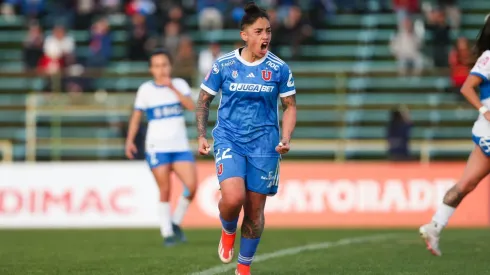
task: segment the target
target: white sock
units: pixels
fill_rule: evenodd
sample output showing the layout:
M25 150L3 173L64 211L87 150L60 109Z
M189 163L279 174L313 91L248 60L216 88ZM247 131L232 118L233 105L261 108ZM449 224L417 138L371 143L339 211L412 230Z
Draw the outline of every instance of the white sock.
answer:
M190 203L190 200L187 198L183 196L179 198L179 200L177 205L174 211L172 219L172 222L177 225L180 225L186 213Z
M167 202L160 202L159 208L160 212L160 228L162 237L166 237L173 236L174 234L172 227L171 216L171 207L169 203Z
M453 214L456 209L456 208L447 205L443 203L438 207L438 208L432 219L433 222L437 223L437 225L440 225L439 231L441 230L447 225L450 218Z

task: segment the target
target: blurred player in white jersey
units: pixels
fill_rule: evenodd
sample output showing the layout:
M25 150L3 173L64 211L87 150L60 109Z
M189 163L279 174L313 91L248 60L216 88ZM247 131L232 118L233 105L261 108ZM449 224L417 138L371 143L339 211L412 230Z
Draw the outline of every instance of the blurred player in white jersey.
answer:
M191 97L191 89L185 80L178 78L171 79L172 63L170 54L164 50L158 50L151 54L149 62L150 71L153 77L153 81L149 81L142 84L137 92L133 113L130 121L126 144L126 156L132 160L137 151L134 141L142 116L146 114L148 121L148 128L145 145L146 149L146 159L149 165L160 190L160 227L165 246L173 246L180 241L185 243L185 237L181 228L180 224L196 191L197 181L194 157L189 147L184 116L184 109L192 111L195 107ZM185 185L184 193L180 199L172 216L169 200L171 188L170 177L172 170Z
M439 248L439 240L441 232L458 206L467 195L474 190L477 186L490 172L490 63L490 21L487 16L485 23L477 39L476 46L476 50L479 58L466 80L461 90L461 92L472 106L480 112L480 114L472 129L472 138L475 144L467 162L466 167L460 180L446 193L442 203L437 210L433 217L431 222L420 227L420 234L425 240L429 251L436 256L440 256L441 252ZM480 88L480 95L477 94L476 87Z

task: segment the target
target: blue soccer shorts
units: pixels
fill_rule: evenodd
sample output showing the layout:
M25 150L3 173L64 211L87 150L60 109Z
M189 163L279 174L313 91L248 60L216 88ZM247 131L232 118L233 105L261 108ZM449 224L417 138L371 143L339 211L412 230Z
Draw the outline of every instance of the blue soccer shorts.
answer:
M490 157L490 137L480 137L473 135L472 134L472 139L475 144L480 147L480 148L484 154L488 157Z
M161 165L170 164L177 162L195 162L194 156L192 152L190 151L186 151L182 152L146 152L146 160L151 169L155 168Z
M215 146L214 151L217 175L220 183L229 178L236 177L240 177L244 179L247 190L258 193L270 196L274 196L278 192L279 177L280 157L249 157L239 153L230 146L223 145L225 146Z

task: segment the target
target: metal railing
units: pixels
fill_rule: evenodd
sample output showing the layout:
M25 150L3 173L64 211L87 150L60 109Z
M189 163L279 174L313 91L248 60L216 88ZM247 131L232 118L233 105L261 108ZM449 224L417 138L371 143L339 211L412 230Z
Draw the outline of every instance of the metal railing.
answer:
M113 117L129 116L134 98L134 94L109 94L105 93L85 94L81 96L81 104L69 104L68 95L54 92L48 100L43 100L42 95L32 93L26 97L26 113L25 128L26 132L25 157L26 161L35 161L38 149L50 150L52 160L60 160L62 150L105 149L124 150L124 142L123 138L62 138L61 133L61 120L66 117L83 117L104 116L108 118ZM335 161L344 162L348 160L347 153L357 151L387 151L388 147L386 140L358 140L348 139L346 133L348 128L347 117L348 112L347 85L348 74L338 72L335 76L337 97L340 104L336 107L341 118L338 122L340 140L314 140L306 139L293 141L292 148L298 150L318 152L333 153ZM471 141L451 140L438 141L429 139L420 141L411 141L411 149L420 153L420 162L430 162L433 151L438 150L447 150L451 152L469 152L473 146ZM42 116L49 117L51 131L49 138L38 138L37 120ZM12 151L10 146L4 144L4 151ZM197 149L195 142L191 140L191 145ZM4 159L6 159L5 155L10 156L4 152ZM197 88L193 92L198 93Z
M62 94L55 94L50 97L49 101L43 101L42 95L32 93L26 97L26 117L25 121L26 143L25 145L26 149L25 160L31 162L36 161L37 149L46 149L51 151L51 160L59 160L61 157L61 150L70 149L81 149L81 146L87 147L93 144L95 148L100 148L104 144L108 147L112 146L110 138L63 138L61 135L61 123L64 118L84 117L87 118L98 116L104 116L108 121L112 118L123 116L129 116L134 95L122 94L98 94L82 95L79 99L78 104L72 105L67 102L69 97ZM49 117L51 130L49 138L39 138L37 134L37 122L41 116ZM77 147L72 145L77 143Z

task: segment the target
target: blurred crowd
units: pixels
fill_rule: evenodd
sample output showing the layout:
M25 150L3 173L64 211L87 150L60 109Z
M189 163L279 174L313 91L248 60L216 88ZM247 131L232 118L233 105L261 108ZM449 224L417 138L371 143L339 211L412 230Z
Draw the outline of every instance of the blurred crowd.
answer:
M28 32L24 41L24 64L26 69L50 75L67 68L72 76L72 81L64 82L67 89L81 90L92 89L89 82L79 77L77 81L73 81L82 72L103 70L109 66L114 52L111 27L108 18L128 18L126 28L128 35L125 52L124 60L137 61L145 61L150 51L156 47L166 47L175 57L174 75L185 79L193 85L195 80L205 75L216 58L223 54L221 46L209 36L209 46L197 52L189 33L187 21L190 14L197 14L198 28L202 31L219 30L225 28L236 29L243 14L243 6L248 0L184 0L180 1L158 0L3 0L1 11L5 17L15 14L21 14L28 18ZM300 47L313 39L313 30L334 19L336 13L362 13L373 10L384 12L394 12L398 20L398 29L391 40L390 48L398 62L399 74L404 75L411 74L415 76L419 75L428 68L449 68L454 89L461 86L469 71L472 61L468 39L459 37L453 47L453 34L458 34L461 22L460 10L456 0L437 0L437 6L414 0L256 0L259 5L268 9L274 31L274 38L271 44L271 50L277 53L278 45L290 46L293 59L300 55ZM87 32L89 42L88 51L76 51L77 45L76 41L70 33L72 29ZM424 42L425 32L430 32L432 41ZM236 41L235 47L242 46L241 41Z
M223 52L219 44L210 38L209 47L197 52L188 31L186 22L191 14L197 14L198 28L202 31L219 30L225 28L238 28L246 0L185 0L181 1L161 0L65 0L61 1L37 0L4 0L1 7L4 18L17 14L24 15L27 19L28 32L24 40L24 66L26 70L48 75L54 75L62 71L67 72L70 77L63 83L63 89L76 91L92 89L89 79L81 77L82 72L98 72L109 67L114 51L111 27L109 17L113 20L128 18L126 28L128 36L123 60L136 61L146 61L149 53L156 47L165 47L174 55L174 76L186 79L192 86L197 75L201 77L211 68L212 64ZM297 55L299 47L303 42L312 37L313 24L300 7L311 5L324 5L318 0L303 1L283 0L265 0L256 2L268 9L275 32L272 48L280 44L291 46L293 56ZM88 50L81 53L75 49L78 45L69 30L86 31L89 38ZM237 40L235 47L242 46L241 42ZM317 15L318 9L310 9Z
M468 75L472 65L475 62L468 39L460 34L461 18L461 12L456 0L438 0L436 4L422 3L421 8L417 0L398 0L399 3L405 3L405 6L397 6L397 10L399 26L397 31L391 40L390 48L398 62L398 67L400 75L405 75L410 74L417 76L421 74L423 70L433 68L441 70L448 70L452 86L447 91L457 93ZM413 15L418 13L422 13L424 17L416 19ZM424 39L426 33L429 33L430 41L424 41Z

